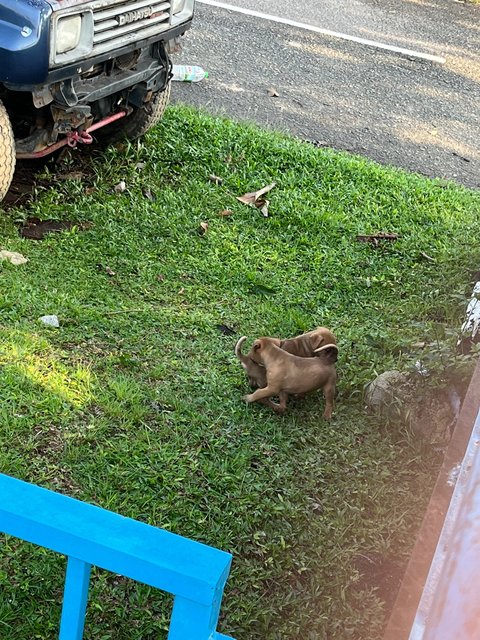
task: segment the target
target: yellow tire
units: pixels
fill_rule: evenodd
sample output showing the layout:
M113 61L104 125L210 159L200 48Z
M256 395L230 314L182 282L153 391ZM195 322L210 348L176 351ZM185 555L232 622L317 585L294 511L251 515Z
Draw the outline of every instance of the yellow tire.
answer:
M15 143L13 133L8 113L0 100L0 202L3 200L10 186L14 172L16 159L15 150Z

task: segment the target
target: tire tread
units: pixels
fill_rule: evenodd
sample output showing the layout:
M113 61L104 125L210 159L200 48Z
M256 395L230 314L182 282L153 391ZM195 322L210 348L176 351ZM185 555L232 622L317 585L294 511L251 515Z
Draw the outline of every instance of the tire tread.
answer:
M7 193L12 181L16 163L15 142L13 133L8 114L2 102L0 100L0 203Z

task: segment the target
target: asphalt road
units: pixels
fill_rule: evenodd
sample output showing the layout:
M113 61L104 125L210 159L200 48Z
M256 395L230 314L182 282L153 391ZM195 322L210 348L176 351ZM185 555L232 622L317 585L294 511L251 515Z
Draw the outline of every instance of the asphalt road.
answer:
M194 26L184 39L183 53L174 57L174 62L199 64L209 71L209 78L197 84L174 83L173 100L201 106L210 112L257 123L332 147L367 156L381 163L397 166L429 176L450 179L473 188L480 188L480 7L447 0L352 0L345 9L334 0L318 0L314 3L300 0L231 0L233 4L347 34L446 57L445 65L402 56L394 53L198 3ZM268 93L273 87L279 96L271 98Z

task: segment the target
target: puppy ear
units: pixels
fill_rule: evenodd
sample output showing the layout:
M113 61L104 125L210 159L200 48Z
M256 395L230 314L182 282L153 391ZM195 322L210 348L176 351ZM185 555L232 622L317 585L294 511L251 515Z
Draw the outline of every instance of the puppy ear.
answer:
M261 345L260 341L255 341L255 344L254 342L253 347L254 351L258 351L261 347Z
M332 365L337 361L338 357L338 349L337 345L331 344L327 344L319 348L314 351L315 356L321 359L325 364Z

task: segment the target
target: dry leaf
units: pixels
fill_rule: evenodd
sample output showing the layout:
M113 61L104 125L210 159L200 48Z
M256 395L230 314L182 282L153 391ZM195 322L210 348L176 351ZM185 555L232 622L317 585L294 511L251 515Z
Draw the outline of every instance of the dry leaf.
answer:
M220 332L227 336L235 335L236 331L232 328L225 324L217 324L216 327Z
M266 200L260 200L256 203L264 217L269 217L269 213L268 210L270 202L271 201L264 199ZM263 203L261 207L260 203Z
M223 178L220 177L213 174L209 175L209 180L215 184L217 185L221 185L223 182Z
M104 271L108 275L112 277L116 275L114 271L109 267L102 264L103 263L98 263L96 266L97 270L102 271Z
M426 345L426 342L422 341L421 342L413 343L412 346L413 348L418 349L424 349Z
M255 192L250 192L243 195L236 199L245 204L249 205L258 206L257 202L261 197L272 189L276 186L275 182L270 184Z
M204 235L207 231L209 226L207 222L201 222L199 227L198 231L200 235Z
M383 240L393 241L399 238L399 235L395 233L391 233L379 232L380 233L369 235L357 235L357 241L362 242L367 242L371 243L376 247L378 246L380 241Z
M328 144L326 141L318 140L314 140L306 139L305 142L317 148L328 146Z
M158 275L157 276L157 280L161 282L165 281L165 276L164 274L160 274Z
M153 194L149 188L144 188L142 192L145 198L149 199L150 201L154 201L156 200L156 196Z
M95 187L88 187L86 188L85 189L85 194L87 195L91 195L96 191Z
M279 97L279 95L275 88L270 88L268 91L268 96L271 97Z
M28 259L20 253L7 251L3 249L0 253L0 260L8 260L12 264L16 266L27 263Z
M227 217L233 215L233 211L232 211L228 209L223 209L225 210L219 211L218 215L222 216L223 217Z
M56 177L57 180L82 180L85 174L81 171L73 171L63 174L57 174Z
M121 180L116 186L115 184L114 191L117 193L121 193L125 191L126 189L126 185L125 181Z
M185 291L186 290L182 287L178 292L179 295L183 294Z

